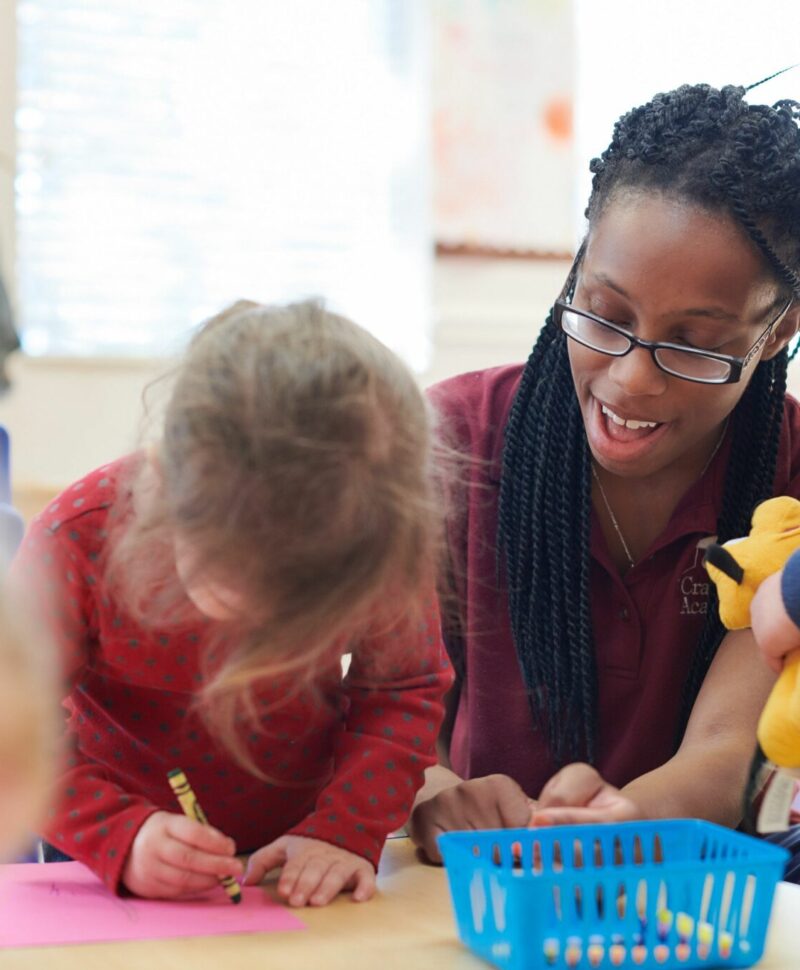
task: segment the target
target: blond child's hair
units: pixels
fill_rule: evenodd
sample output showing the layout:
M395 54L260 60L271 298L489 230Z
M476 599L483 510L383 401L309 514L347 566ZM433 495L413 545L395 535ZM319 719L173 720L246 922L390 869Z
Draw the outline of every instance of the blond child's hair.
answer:
M55 654L48 639L26 613L16 596L13 611L5 594L0 592L0 858L7 859L23 846L42 818L54 772L59 709L56 688Z
M247 621L226 630L225 644L201 699L221 741L252 771L235 727L240 702L259 679L290 674L298 685L310 684L323 665L369 626L388 624L415 612L422 592L432 587L440 540L440 511L433 489L431 416L413 375L389 349L360 327L310 300L278 308L240 301L206 323L192 341L171 392L157 454L157 475L144 460L132 488L132 504L123 501L116 511L118 540L112 544L108 577L133 618L152 626L185 622L186 596L175 574L174 540L177 533L197 553L195 571L235 586L248 603Z

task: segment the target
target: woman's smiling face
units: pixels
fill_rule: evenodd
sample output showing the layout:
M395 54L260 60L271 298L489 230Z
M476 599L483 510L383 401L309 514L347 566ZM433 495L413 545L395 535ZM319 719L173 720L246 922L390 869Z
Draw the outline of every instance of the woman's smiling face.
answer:
M630 193L612 199L591 229L571 303L630 330L633 335L648 341L669 342L736 356L745 355L780 308L781 291L755 247L732 219L665 197ZM624 357L613 358L568 340L571 369L593 457L608 472L626 477L646 477L678 466L702 467L721 434L723 423L741 398L759 360L777 352L786 341L776 338L777 328L742 373L740 382L727 385L702 385L671 376L658 369L647 349L635 348Z

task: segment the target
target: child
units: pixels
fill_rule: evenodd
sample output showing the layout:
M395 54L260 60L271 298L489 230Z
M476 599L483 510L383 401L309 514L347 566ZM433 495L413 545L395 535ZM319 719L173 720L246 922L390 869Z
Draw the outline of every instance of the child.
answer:
M780 673L784 662L790 653L800 649L800 552L796 552L789 558L782 571L767 578L759 587L751 603L751 615L752 629L763 658L772 671ZM786 832L769 836L770 840L784 846L792 852L792 857L787 865L784 877L787 881L800 883L800 785L798 785L790 821L794 823Z
M432 391L445 432L473 457L472 487L454 506L449 525L452 571L465 606L463 624L446 635L458 679L451 703L448 759L430 772L411 821L414 837L434 859L436 832L465 826L519 825L541 823L609 821L647 817L694 816L732 825L737 822L758 716L771 685L747 631L725 635L702 562L705 544L747 534L754 505L775 494L800 495L800 406L785 394L788 342L800 326L800 144L797 104L749 105L742 88L697 84L657 96L619 119L609 148L594 162L587 235L527 364L496 368L447 380Z
M31 826L39 821L44 814L45 802L52 779L55 748L57 703L49 644L34 625L21 619L19 604L12 611L3 595L0 599L0 860L10 860L30 839Z
M769 576L761 583L752 600L750 612L753 633L764 660L777 675L781 672L786 657L795 650L800 649L800 550L787 560L782 570Z
M240 302L207 323L191 343L167 405L163 434L156 448L107 465L68 488L33 524L14 567L18 577L44 576L41 592L58 633L68 682L69 731L75 750L61 781L59 802L44 830L47 858L71 857L89 865L112 888L147 897L176 897L213 888L219 876L243 874L234 852L253 852L243 880L251 885L273 866L284 865L277 889L293 905L323 905L345 888L358 900L369 899L384 837L404 822L433 753L449 674L432 590L438 530L431 485L431 440L427 409L410 373L383 345L355 325L309 302L276 309ZM214 828L182 816L166 776L176 766L185 772ZM353 654L349 672L342 680L343 654Z

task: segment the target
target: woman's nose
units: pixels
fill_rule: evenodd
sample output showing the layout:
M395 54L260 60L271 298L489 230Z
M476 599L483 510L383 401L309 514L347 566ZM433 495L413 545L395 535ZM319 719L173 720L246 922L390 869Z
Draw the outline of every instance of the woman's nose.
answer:
M621 357L613 358L609 370L609 377L627 394L633 396L658 395L664 392L668 384L669 376L658 368L649 350L643 347L635 346L629 353Z

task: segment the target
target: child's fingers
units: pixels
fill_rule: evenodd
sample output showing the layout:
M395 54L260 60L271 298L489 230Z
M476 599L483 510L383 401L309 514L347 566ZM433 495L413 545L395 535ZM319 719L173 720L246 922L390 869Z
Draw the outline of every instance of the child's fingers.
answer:
M171 838L205 852L217 855L234 856L236 850L235 841L212 826L204 825L197 821L181 815L170 814L166 824L166 832Z
M245 885L257 885L269 871L283 864L286 860L286 852L285 843L281 838L260 849L250 856L243 881Z
M545 808L587 804L601 791L606 783L597 771L588 764L576 763L566 766L557 772L546 784L542 790L538 802L540 808Z
M371 865L367 865L359 867L355 874L355 883L352 896L353 900L357 902L365 902L372 898L375 892L376 886L376 875L375 871Z
M230 875L236 877L240 876L243 871L243 864L237 859L227 854L223 855L200 850L185 842L170 837L160 846L158 857L160 861L175 869L208 876L219 877Z
M356 867L343 861L333 862L319 881L317 886L310 891L308 901L311 905L318 906L326 905L344 888L353 882Z
M182 896L206 892L219 886L219 880L216 876L195 872L185 868L179 868L162 862L153 873L153 880L160 888L159 895L163 898L176 898Z
M591 824L630 820L631 815L610 808L568 807L560 807L533 812L532 816L531 827L538 827L556 825Z
M334 862L331 857L319 855L302 855L297 858L289 861L284 867L278 882L277 891L293 906L305 906L311 894L317 887L326 873Z

